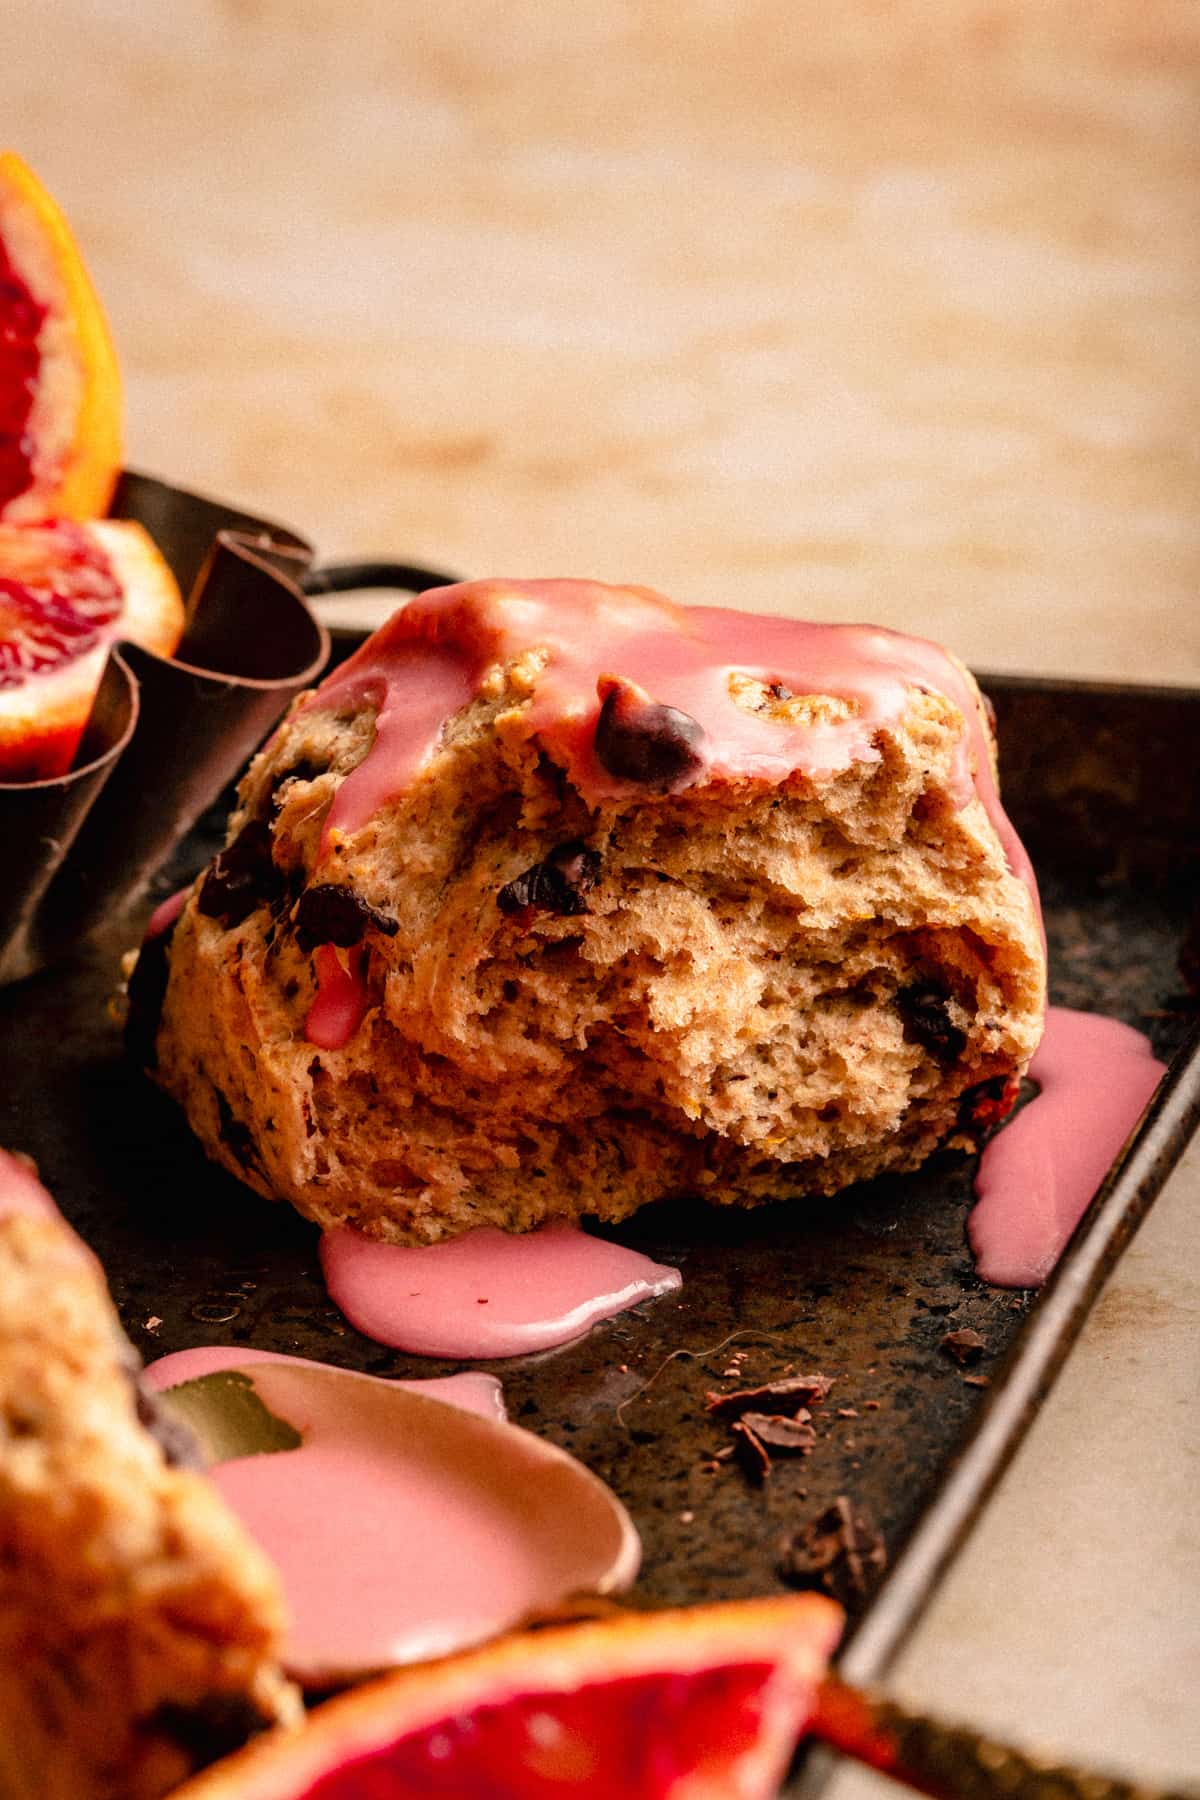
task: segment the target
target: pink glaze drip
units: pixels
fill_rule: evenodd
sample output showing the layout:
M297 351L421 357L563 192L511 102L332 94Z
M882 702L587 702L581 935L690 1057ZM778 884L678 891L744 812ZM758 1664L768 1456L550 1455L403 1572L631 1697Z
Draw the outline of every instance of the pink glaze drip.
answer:
M371 996L365 978L365 945L344 952L344 962L333 945L321 945L316 950L314 959L317 977L318 991L306 1017L305 1036L315 1047L329 1051L341 1049L354 1036L371 1004Z
M968 1221L968 1235L981 1279L1001 1287L1033 1287L1046 1280L1165 1072L1142 1034L1120 1022L1097 1015L1053 1007L1048 1010L1045 1035L1028 1071L1042 1091L987 1144L974 1185L979 1200Z
M478 692L487 670L539 645L549 654L518 728L565 768L590 802L627 799L638 788L607 773L594 755L593 740L600 707L598 688L614 674L638 685L655 701L686 712L703 727L702 763L692 782L752 778L778 783L796 770L811 777L842 771L856 761L879 761L876 732L901 720L912 685L939 691L960 708L969 734L957 753L952 796L960 808L976 793L997 830L1012 868L1037 899L1030 863L1001 807L992 774L981 710L961 669L933 642L866 625L826 625L705 607L681 607L646 589L609 587L590 582L494 580L430 590L405 606L304 704L325 709L371 703L379 707L373 749L341 785L325 824L324 849L361 828L383 803L403 791L432 753L445 720ZM794 693L843 697L856 711L846 720L795 726L736 705L729 692L729 676L734 671L785 684Z
M346 1227L325 1233L321 1243L321 1261L331 1297L356 1329L379 1342L418 1354L475 1360L523 1354L560 1345L583 1335L593 1323L681 1287L680 1272L566 1223L556 1223L524 1235L510 1235L489 1226L426 1248L403 1248L380 1243Z
M146 1365L142 1378L153 1391L162 1391L213 1372L265 1363L279 1363L321 1368L330 1366L310 1359L230 1345L226 1346L204 1346L165 1355ZM483 1417L505 1422L507 1416L501 1383L496 1377L472 1371L461 1371L449 1376L412 1380L395 1380L395 1386L451 1404Z
M154 909L145 927L143 941L148 943L164 935L176 922L191 892L190 885L179 890L164 900Z

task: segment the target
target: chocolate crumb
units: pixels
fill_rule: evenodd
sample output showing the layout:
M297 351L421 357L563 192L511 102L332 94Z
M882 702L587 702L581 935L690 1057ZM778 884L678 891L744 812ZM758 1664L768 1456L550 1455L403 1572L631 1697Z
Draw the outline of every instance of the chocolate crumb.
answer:
M948 1063L958 1059L966 1045L966 1033L952 1022L948 1009L949 994L930 982L901 989L896 996L896 1004L902 1018L905 1039L918 1044L941 1062Z
M499 889L496 902L503 913L511 914L532 909L560 916L577 916L588 911L584 897L598 882L601 865L600 854L575 839L553 848L543 860L533 865Z
M875 1411L880 1410L881 1403L875 1399L870 1399L864 1402L864 1406L866 1410Z
M845 1605L865 1597L886 1567L886 1552L881 1536L864 1513L856 1512L844 1495L781 1543L778 1570L783 1580L796 1587L820 1589Z
M398 932L399 922L371 907L354 889L336 884L317 884L308 888L301 894L294 913L297 945L306 954L323 944L331 944L339 948L353 948L360 943L367 929L371 927L390 937Z
M619 779L667 790L680 786L703 769L705 759L701 749L706 735L699 723L687 713L655 702L630 682L615 679L606 691L595 731L594 750L601 767Z
M736 1418L748 1411L762 1411L768 1403L775 1415L788 1414L794 1417L802 1408L822 1404L833 1384L833 1378L817 1373L785 1377L753 1389L740 1390L726 1394L706 1393L706 1409L711 1415L721 1418Z
M961 1366L969 1365L980 1360L987 1348L986 1340L977 1332L969 1328L963 1328L946 1334L940 1341L939 1348Z

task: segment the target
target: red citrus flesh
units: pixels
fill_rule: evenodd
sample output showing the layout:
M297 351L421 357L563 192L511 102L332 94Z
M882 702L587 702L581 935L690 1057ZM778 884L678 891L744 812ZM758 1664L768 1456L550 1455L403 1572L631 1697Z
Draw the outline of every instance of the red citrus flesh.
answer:
M445 1721L318 1779L296 1800L411 1800L421 1796L486 1795L488 1800L550 1800L567 1792L583 1800L620 1795L626 1800L658 1800L676 1790L680 1781L725 1772L756 1742L763 1723L763 1698L774 1671L769 1662L680 1674L645 1675L587 1687L568 1694L531 1694Z
M273 1733L184 1785L177 1800L421 1800L424 1796L479 1800L765 1800L776 1793L796 1743L813 1715L817 1693L843 1619L837 1606L810 1594L656 1614L626 1614L598 1622L509 1637L484 1648L377 1680L315 1709L300 1731Z
M121 384L113 346L99 299L65 216L31 169L14 152L0 152L0 518L10 523L36 523L53 518L92 519L106 512L119 471L121 456Z
M6 247L0 239L0 514L11 499L27 490L32 481L32 450L27 434L41 359L37 342L48 310L36 301L10 260Z
M53 779L69 768L88 718L110 644L119 636L164 655L173 652L183 627L183 606L176 582L143 528L126 521L71 522L61 520L32 525L0 524L0 783Z

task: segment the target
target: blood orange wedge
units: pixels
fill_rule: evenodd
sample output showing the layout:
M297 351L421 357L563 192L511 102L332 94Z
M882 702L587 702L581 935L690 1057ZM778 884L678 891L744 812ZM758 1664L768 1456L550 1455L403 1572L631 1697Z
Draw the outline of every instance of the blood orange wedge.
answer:
M752 1800L774 1795L814 1705L816 1691L841 1627L841 1611L819 1595L803 1595L657 1614L635 1615L504 1639L483 1650L388 1676L317 1708L299 1732L272 1734L179 1789L175 1800L406 1800L439 1795L468 1800Z
M153 542L140 526L125 521L56 522L39 525L0 525L0 781L11 782L52 778L69 768L88 716L111 642L123 637L166 655L175 648L184 624L183 605L177 583Z
M121 462L121 388L116 360L104 313L64 215L27 165L13 152L0 153L0 517L11 521L98 517L107 509Z

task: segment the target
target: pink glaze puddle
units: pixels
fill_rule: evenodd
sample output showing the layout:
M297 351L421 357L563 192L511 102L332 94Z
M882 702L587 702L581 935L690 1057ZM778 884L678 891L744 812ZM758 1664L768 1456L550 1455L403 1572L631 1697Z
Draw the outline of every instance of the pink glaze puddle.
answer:
M211 1478L280 1570L292 1619L283 1660L298 1672L350 1670L439 1653L479 1640L527 1611L538 1591L540 1569L534 1543L513 1532L512 1502L475 1481L456 1481L446 1467L398 1456L364 1436L343 1435L335 1422L316 1419L306 1424L304 1445L296 1451L239 1458L214 1467Z
M593 1323L681 1287L681 1274L640 1254L563 1222L521 1236L486 1227L426 1248L403 1248L380 1243L346 1227L323 1234L320 1254L329 1294L353 1326L378 1342L418 1354L472 1360L517 1355L561 1345L583 1335Z
M1129 1026L1098 1015L1052 1007L1048 1009L1045 1035L1028 1071L1042 1091L986 1145L974 1184L978 1202L968 1220L968 1235L981 1279L1001 1287L1034 1287L1046 1279L1153 1094L1166 1068L1154 1058L1147 1038Z
M314 1360L230 1345L226 1346L205 1346L166 1355L148 1364L143 1372L143 1380L152 1390L162 1391L205 1375L226 1369L264 1363L279 1363L313 1367L329 1367ZM507 1415L501 1383L496 1377L472 1371L461 1371L449 1376L411 1380L395 1380L396 1386L446 1402L483 1417L505 1422Z
M342 783L326 819L321 860L335 859L340 844L411 783L434 751L444 721L481 690L487 670L515 659L533 645L544 647L549 659L533 680L531 701L512 726L563 766L589 802L628 799L640 787L609 772L596 757L594 742L603 691L615 675L637 686L654 703L679 709L702 728L695 770L677 785L750 778L779 783L796 771L812 778L880 759L875 733L902 718L913 685L942 693L962 711L968 733L956 752L951 795L960 809L976 795L992 820L1011 868L1037 903L1036 881L1028 858L1001 805L992 772L982 713L966 677L940 646L925 640L866 625L824 625L715 608L679 606L649 590L578 581L492 581L432 589L412 600L302 704L325 709L372 704L376 709L375 737L369 753ZM370 1003L362 973L327 962L319 968L319 995L309 1015L308 1038L323 1049L342 1048L361 1022ZM794 694L825 694L845 699L855 710L845 719L798 725L736 704L728 686L734 672L785 685Z

